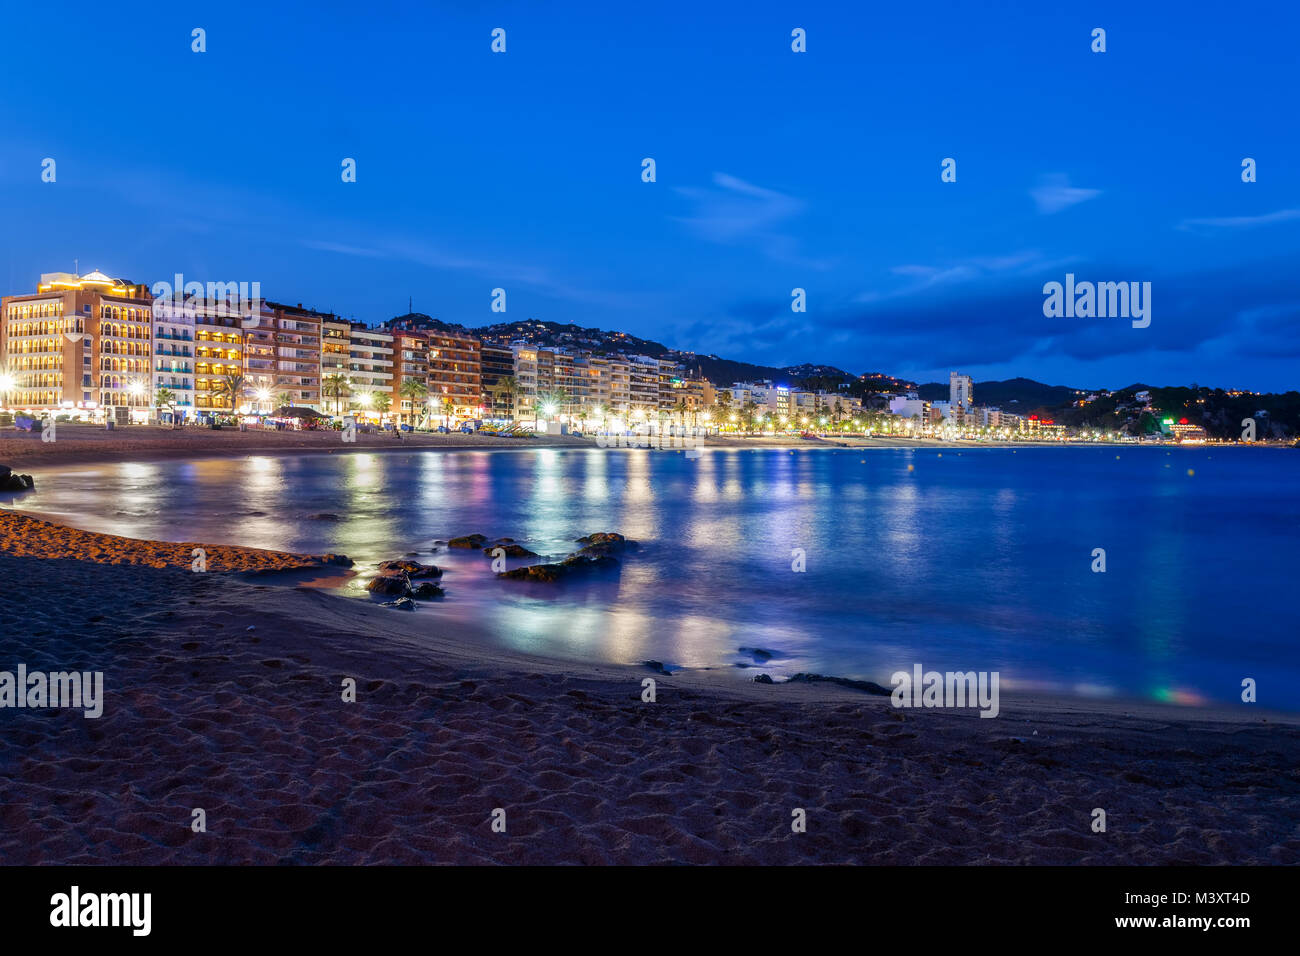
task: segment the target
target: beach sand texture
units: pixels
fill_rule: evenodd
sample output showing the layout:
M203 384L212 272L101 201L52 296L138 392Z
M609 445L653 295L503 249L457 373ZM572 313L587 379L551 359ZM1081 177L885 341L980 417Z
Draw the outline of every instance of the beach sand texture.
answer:
M304 588L284 588L145 563L103 563L125 546L104 543L98 560L68 558L72 529L33 529L5 513L0 522L0 668L103 671L106 703L100 720L73 710L0 710L0 864L553 863L1195 864L1300 862L1300 727L1286 715L1004 697L1002 716L988 721L967 713L894 710L888 699L826 686L736 685L709 674L658 675L643 667L581 667L507 653L460 631L415 639L406 626L410 615ZM1092 810L1107 810L1108 832L1091 832ZM645 677L657 680L657 703L640 699ZM356 680L357 702L341 701L344 677ZM191 831L193 809L206 811L207 833ZM807 833L790 829L796 807L807 813ZM494 809L505 809L506 833L491 828ZM165 554L167 546L144 544L146 554Z

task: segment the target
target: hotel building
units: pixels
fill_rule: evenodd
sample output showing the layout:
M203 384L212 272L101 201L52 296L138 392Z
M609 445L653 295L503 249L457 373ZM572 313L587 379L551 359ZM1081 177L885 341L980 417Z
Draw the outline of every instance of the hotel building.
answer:
M43 274L36 293L0 298L0 362L14 382L2 400L13 409L31 412L64 412L83 418L106 416L109 408L128 408L130 418L141 422L151 416L150 380L152 360L152 298L147 288L96 271L83 276L67 273Z

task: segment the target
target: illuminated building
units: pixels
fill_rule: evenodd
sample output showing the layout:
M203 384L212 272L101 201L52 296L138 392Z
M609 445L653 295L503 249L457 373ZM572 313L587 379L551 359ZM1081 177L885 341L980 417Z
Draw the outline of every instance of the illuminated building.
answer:
M152 298L147 288L97 271L84 275L57 273L43 274L37 292L0 298L0 361L14 381L5 398L9 408L33 413L64 412L81 419L104 418L108 408L127 408L132 421L145 421L151 416Z

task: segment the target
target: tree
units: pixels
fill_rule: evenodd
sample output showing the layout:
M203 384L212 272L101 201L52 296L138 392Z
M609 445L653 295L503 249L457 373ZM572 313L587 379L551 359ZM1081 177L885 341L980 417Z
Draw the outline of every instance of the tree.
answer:
M415 426L415 412L417 407L422 404L428 393L428 384L415 379L405 379L399 388L399 395L410 403L411 409L411 425Z
M275 406L277 410L289 408L293 407L293 396L290 390L280 389L275 396Z
M336 414L342 414L342 398L349 393L351 383L349 378L340 373L333 373L325 378L323 384L323 390L326 397L335 399Z
M759 411L759 406L752 400L745 403L742 410L742 416L745 422L747 432L753 432Z
M155 405L160 409L164 408L168 409L172 417L171 423L173 428L177 427L176 404L176 397L174 393L166 388L159 388L155 395Z
M372 393L372 406L379 415L381 424L384 418L391 406L391 397L386 391L376 391Z
M217 394L229 402L232 415L237 413L238 406L245 390L246 381L242 373L225 373L217 382Z
M671 411L679 416L679 423L684 434L685 426L685 415L691 408L683 398L672 406Z
M441 403L441 407L443 412L444 424L450 431L451 423L451 419L455 411L455 402L450 396L444 396Z
M515 378L511 376L501 376L491 388L494 398L494 405L498 402L505 404L509 411L509 418L514 419L515 403L516 398L524 391Z

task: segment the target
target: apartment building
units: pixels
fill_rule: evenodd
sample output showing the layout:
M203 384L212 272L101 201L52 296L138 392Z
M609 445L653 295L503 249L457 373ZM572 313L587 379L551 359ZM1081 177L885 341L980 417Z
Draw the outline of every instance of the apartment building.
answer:
M108 409L127 408L131 419L145 421L151 416L152 320L152 297L146 287L94 271L88 274L58 273L42 274L37 292L0 298L0 362L12 382L1 400L10 408L31 413L64 412L79 418L104 418Z
M499 388L503 380L515 378L513 350L507 347L483 343L480 349L480 369L482 402L489 417L498 419L517 418L514 396L502 393Z
M321 367L323 323L328 319L335 319L333 315L303 308L301 302L295 306L276 303L267 303L274 314L274 351L275 365L273 390L280 396L288 396L291 404L321 410Z
M248 383L243 364L244 342L244 313L234 308L230 302L194 297L186 303L193 316L194 362L194 414L219 413L233 414L247 404L244 385L239 385L232 396L230 388L241 377Z
M450 402L451 415L456 419L479 418L483 413L480 347L480 340L471 336L431 330L429 334L429 395L435 414L442 414Z
M177 297L154 299L152 311L152 327L153 337L151 377L158 418L162 422L168 424L193 418L196 414L196 372L195 342L197 310L189 302ZM170 396L168 404L161 404L158 399Z
M400 422L414 425L428 417L431 408L429 387L430 375L429 355L430 351L428 333L417 330L394 330L394 359L392 406ZM438 414L439 410L435 408L432 413Z
M644 356L635 355L627 357L629 368L629 393L628 414L633 421L657 421L660 404L660 368L658 360Z
M381 393L388 397L392 396L394 376L394 335L378 329L370 329L362 323L352 323L350 329L348 374L350 381L351 403L365 409L374 409L383 402L375 397Z
M351 326L349 322L336 316L328 316L321 321L321 398L324 411L331 414L343 414L349 400L350 388L346 381L349 377Z
M967 409L973 406L973 380L971 376L952 371L950 375L950 404Z

